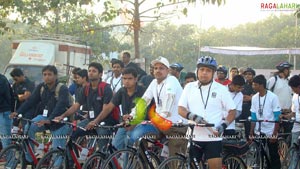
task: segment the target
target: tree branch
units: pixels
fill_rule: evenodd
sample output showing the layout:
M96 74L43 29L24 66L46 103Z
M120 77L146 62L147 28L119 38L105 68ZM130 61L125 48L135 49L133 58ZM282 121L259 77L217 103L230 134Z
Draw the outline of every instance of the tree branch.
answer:
M189 1L179 1L181 2L172 3L168 4L158 7L157 6L152 8L150 8L144 11L140 12L140 16L141 15L152 10L158 9L159 8L163 8L169 6L171 6L177 4L186 3Z

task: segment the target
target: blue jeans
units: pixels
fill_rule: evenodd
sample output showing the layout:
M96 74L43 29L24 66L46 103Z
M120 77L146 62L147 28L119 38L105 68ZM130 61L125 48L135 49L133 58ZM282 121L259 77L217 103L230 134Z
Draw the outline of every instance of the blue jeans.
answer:
M130 134L130 138L128 143L129 145L133 145L138 139L146 135L150 134L155 135L159 135L160 132L159 131L156 127L151 124L140 124L138 125L132 130Z
M9 118L9 116L11 112L9 111L5 112L0 112L0 134L2 138L1 139L3 149L7 147L7 146L11 144L11 138L10 140L11 133L12 123L12 119Z
M55 149L58 147L60 147L65 148L67 135L69 134L70 130L70 128L66 125L65 125L60 128L59 129L50 131L52 136L52 148ZM38 122L42 120L48 120L47 117L41 116L43 115L39 115L32 119L33 123L30 125L30 129L29 126L29 124L26 124L25 128L26 132L28 129L28 137L35 139L35 134L38 132L42 132L46 130L47 130L45 126L38 127L34 122ZM32 159L30 155L26 152L25 156L27 161L32 163ZM34 148L34 145L31 143L32 148Z
M124 128L119 128L117 131L116 135L115 136L112 141L112 144L117 150L124 149L129 145L130 146L128 142L131 131L128 131Z
M292 132L292 135L291 146L295 146L294 145L295 142L297 145L298 141L298 137L300 136L300 132ZM297 156L293 156L292 158L291 156L289 169L294 169L297 161L298 161L297 158Z

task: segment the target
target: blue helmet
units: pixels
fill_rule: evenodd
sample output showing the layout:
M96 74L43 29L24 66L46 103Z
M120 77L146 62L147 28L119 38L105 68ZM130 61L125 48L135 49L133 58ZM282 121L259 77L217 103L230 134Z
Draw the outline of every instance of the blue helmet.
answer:
M210 56L203 56L199 58L197 62L197 68L203 67L207 67L214 70L215 72L217 68L217 63L215 59L216 58L214 58Z
M179 73L183 68L184 70L184 65L183 67L180 63L174 63L170 65L170 68L176 69Z

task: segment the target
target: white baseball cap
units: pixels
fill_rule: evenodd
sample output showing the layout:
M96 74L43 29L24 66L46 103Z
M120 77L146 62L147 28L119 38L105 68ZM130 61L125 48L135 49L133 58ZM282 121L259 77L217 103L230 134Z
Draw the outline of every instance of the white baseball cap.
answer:
M165 57L159 56L159 57L151 62L151 63L153 66L158 63L160 63L164 65L168 68L169 68L169 62Z

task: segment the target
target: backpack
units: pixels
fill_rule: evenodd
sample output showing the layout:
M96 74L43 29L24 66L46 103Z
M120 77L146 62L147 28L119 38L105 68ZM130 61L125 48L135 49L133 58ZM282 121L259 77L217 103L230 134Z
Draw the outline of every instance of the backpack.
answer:
M120 110L118 106L115 106L111 112L111 114L110 114L114 121L114 122L119 123L120 115ZM104 89L108 84L104 82L100 82L99 84L98 82L98 96L102 98L103 97ZM90 83L89 83L85 86L85 91L84 91L86 98L89 94Z
M277 77L278 79L277 75L274 76L275 80L275 81L273 85L270 89L270 91L272 91L273 92L277 81Z
M56 86L55 91L55 98L57 102L59 96L59 92L62 85L63 87L63 84L62 83L58 83ZM69 91L68 93L68 98L69 102L67 108L71 107L73 105L74 101L74 99L70 93ZM44 87L43 84L40 90L40 94L42 97L42 94L44 90Z

